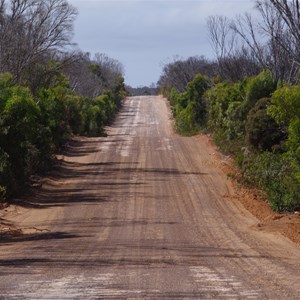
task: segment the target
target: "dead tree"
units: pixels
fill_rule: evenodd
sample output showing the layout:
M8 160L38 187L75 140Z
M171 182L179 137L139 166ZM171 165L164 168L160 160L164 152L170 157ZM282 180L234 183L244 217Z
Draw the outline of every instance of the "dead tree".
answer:
M0 21L0 72L10 72L14 74L16 81L22 81L22 74L29 65L37 63L41 58L56 51L60 51L70 44L73 33L73 23L77 13L76 9L65 0L1 0L0 5L1 20Z

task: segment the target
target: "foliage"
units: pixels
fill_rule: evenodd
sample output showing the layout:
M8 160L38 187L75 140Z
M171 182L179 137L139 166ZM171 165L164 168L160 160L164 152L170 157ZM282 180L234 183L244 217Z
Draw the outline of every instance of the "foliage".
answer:
M234 19L229 19L224 16L209 16L207 23L210 43L215 53L218 64L218 71L222 78L236 81L240 80L246 76L254 76L264 69L268 69L272 74L274 82L282 81L299 82L299 56L300 34L299 24L300 18L299 10L300 4L299 0L288 1L286 0L254 0L255 17L248 11L242 14L238 14ZM269 96L265 95L258 98L265 97Z
M271 104L268 109L268 113L274 118L279 126L286 127L288 131L288 140L287 145L291 154L295 156L300 163L300 85L295 86L285 86L275 91L273 95L271 100Z
M248 159L244 174L244 179L253 184L255 184L266 191L273 209L278 211L300 209L300 196L299 192L300 188L300 181L297 177L297 173L290 159L286 158L286 156L281 154L280 155L265 151L259 154L252 154Z
M76 9L65 0L30 1L26 0L1 0L0 5L0 144L0 203L20 191L27 183L31 175L48 169L51 165L53 154L60 149L73 134L96 135L103 135L104 127L113 119L125 96L125 91L123 77L123 67L117 60L110 58L104 54L95 54L93 60L88 53L84 53L79 50L71 51L73 28L73 24L77 13Z
M206 105L205 100L203 96L206 90L211 86L211 82L207 77L200 74L197 74L192 81L188 83L186 91L182 93L178 93L174 87L170 91L169 98L176 121L176 126L178 131L183 134L188 135L192 134L199 131L200 127L205 124L206 116Z
M77 95L69 89L67 79L61 73L53 86L41 88L34 97L29 88L14 85L11 74L0 74L0 81L0 195L0 201L4 201L6 196L10 197L24 187L30 175L47 169L51 164L53 154L74 134L82 134L95 136L104 134L104 126L110 122L119 108L125 93L123 80L119 79L111 91L94 99L85 98Z
M267 151L273 150L275 146L280 144L286 137L287 135L284 129L279 126L271 116L267 114L267 109L270 104L270 98L264 98L259 100L255 105L250 111L248 115L246 127L246 139L247 143L255 148L255 149L264 151L269 150Z
M171 88L167 94L175 119L178 132L188 135L197 133L201 129L211 132L217 145L226 153L234 156L235 161L241 170L241 179L266 191L269 200L273 209L280 211L298 209L300 208L300 94L300 86L286 86L275 90L276 86L269 71L264 71L254 77L248 78L235 82L215 80L214 87L210 80L204 76L198 75L188 84L184 92L179 93L175 87Z
M265 70L256 76L251 78L247 84L246 89L246 100L244 103L243 108L247 114L251 108L253 108L257 101L261 99L261 98L270 97L273 92L275 91L276 85L273 80L272 77L271 72L267 70Z
M186 91L187 86L189 82L193 81L194 77L198 74L202 74L207 76L212 77L216 75L216 63L208 60L203 57L205 56L196 56L194 57L190 57L186 59L175 57L173 61L165 64L163 68L162 74L158 82L158 86L161 92L165 97L169 94L172 88L175 88L178 92L182 93Z
M248 81L244 80L244 81L238 83L234 83L227 81L218 84L212 89L208 90L205 96L207 100L208 120L208 127L210 131L218 132L220 131L224 132L224 138L229 141L234 139L239 138L244 134L244 126L245 120L244 113L242 109L242 105L245 100L245 87Z
M289 170L291 175L285 182L289 189L293 190L295 195L294 199L300 207L299 193L300 187L300 85L294 86L285 86L274 92L271 100L271 104L268 109L268 113L275 119L278 125L284 128L287 128L288 136L285 144L286 148L284 155L284 159L288 162Z
M37 152L34 141L36 137L38 128L37 124L37 120L40 112L39 108L34 101L28 89L26 88L15 86L7 86L4 90L4 94L8 94L10 95L3 104L3 108L0 115L1 119L0 144L2 152L1 159L2 171L0 176L1 180L0 184L6 186L11 189L15 189L16 182L20 181L24 181L31 171L33 167Z
M132 96L142 96L157 95L159 91L157 87L153 82L150 86L140 86L135 88L130 86L126 86L126 90L127 90L129 95Z
M262 97L269 96L274 89L274 84L271 75L268 71L264 71L253 78L246 78L236 83L226 81L216 84L214 88L207 91L205 95L207 99L208 123L209 130L216 132L220 131L224 133L224 138L229 141L236 139L244 139L246 132L246 121L250 110L254 107L256 102Z

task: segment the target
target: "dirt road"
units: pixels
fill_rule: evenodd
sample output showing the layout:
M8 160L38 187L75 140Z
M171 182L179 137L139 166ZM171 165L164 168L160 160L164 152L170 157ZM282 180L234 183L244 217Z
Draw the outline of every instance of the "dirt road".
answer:
M76 140L71 144L68 153L62 158L60 171L47 180L37 195L18 201L23 207L8 208L6 219L22 229L24 234L2 236L0 244L0 299L300 299L300 249L283 237L255 230L256 219L231 196L234 192L224 173L216 167L213 151L201 139L181 137L173 133L166 103L161 97L134 97L127 100L123 109L113 126L108 129L108 137Z

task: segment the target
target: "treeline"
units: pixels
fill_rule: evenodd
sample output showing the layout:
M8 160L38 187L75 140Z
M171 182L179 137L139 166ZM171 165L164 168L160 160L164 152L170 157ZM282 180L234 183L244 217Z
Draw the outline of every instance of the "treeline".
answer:
M296 35L290 22L297 22L300 13L298 1L257 1L258 9L273 20L273 12L280 18L281 29L285 32L280 37L287 37L290 43L289 54L282 48L288 44L282 44L279 38L269 41L279 52L270 52L265 44L260 51L261 58L267 58L267 52L263 56L264 51L268 51L268 61L264 64L259 62L252 51L257 50L254 46L240 52L232 45L230 55L224 49L216 64L207 61L206 66L216 71L215 75L208 74L202 66L203 71L198 74L193 74L187 63L190 59L180 61L182 74L186 72L193 77L187 84L184 78L179 85L173 80L174 72L169 70L176 69L177 62L173 62L164 67L163 73L159 82L162 93L169 99L176 122L177 131L186 135L194 134L200 131L211 133L217 143L223 151L234 156L236 163L240 169L241 179L262 189L266 192L273 209L280 211L300 209L300 88L295 61L299 58ZM283 51L289 64L277 60L284 58L279 55ZM223 30L224 26L220 26L217 30ZM231 24L232 28L236 30L236 25ZM216 20L225 20L217 16ZM247 20L252 20L249 14ZM182 84L186 84L183 91ZM244 26L239 28L245 30Z
M140 96L157 95L159 91L159 89L155 86L157 85L152 84L149 86L143 86L137 87L135 88L130 86L126 86L126 89L130 97L131 96Z
M235 81L241 80L246 76L253 76L265 69L269 69L275 82L280 81L287 81L296 84L299 80L300 52L299 54L300 44L300 4L299 0L254 0L255 15L249 12L239 15L235 19L230 19L224 16L209 16L207 23L210 41L216 55L218 66L218 72L223 79L227 79Z
M51 165L54 153L58 151L72 135L98 136L104 134L104 126L112 120L120 107L126 93L124 85L122 65L117 61L103 54L96 54L92 59L88 53L71 50L74 18L78 12L65 0L48 0L44 1L24 0L0 0L0 202L8 199L23 189L31 175L48 169Z

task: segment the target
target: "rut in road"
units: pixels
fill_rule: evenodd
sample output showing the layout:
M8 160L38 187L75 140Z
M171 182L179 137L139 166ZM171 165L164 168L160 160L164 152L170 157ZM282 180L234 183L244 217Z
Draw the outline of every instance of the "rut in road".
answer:
M108 137L75 139L62 159L60 172L51 176L36 195L19 200L20 206L10 210L6 218L24 230L22 235L2 237L0 257L0 299L299 299L300 251L296 246L283 237L255 231L252 226L258 221L233 198L227 197L234 193L230 183L222 172L216 166L212 149L203 140L192 137L180 137L173 132L166 100L160 97L133 97L126 99L123 108L113 126L108 129Z

